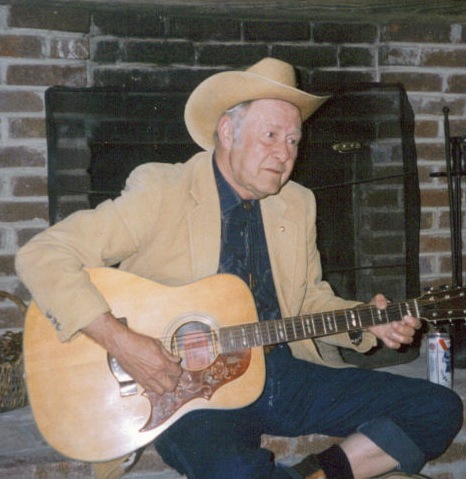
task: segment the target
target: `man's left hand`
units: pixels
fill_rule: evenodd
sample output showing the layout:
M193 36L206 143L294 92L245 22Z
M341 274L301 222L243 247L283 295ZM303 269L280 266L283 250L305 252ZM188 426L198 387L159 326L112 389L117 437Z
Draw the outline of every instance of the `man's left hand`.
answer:
M400 321L396 321L386 324L374 326L367 328L388 347L392 349L398 349L404 344L410 344L413 342L416 331L421 328L422 324L418 318L412 316L406 315ZM381 309L385 309L388 303L387 299L382 294L378 294L373 299L371 303Z

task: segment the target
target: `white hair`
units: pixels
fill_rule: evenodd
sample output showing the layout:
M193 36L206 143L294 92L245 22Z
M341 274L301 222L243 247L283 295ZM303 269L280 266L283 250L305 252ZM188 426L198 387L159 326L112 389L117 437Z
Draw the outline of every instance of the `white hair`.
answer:
M250 106L254 100L249 100L244 102L237 104L225 111L222 116L226 115L231 119L233 127L233 138L235 142L240 134L243 121L244 117ZM216 128L214 135L215 144L218 145L218 132Z

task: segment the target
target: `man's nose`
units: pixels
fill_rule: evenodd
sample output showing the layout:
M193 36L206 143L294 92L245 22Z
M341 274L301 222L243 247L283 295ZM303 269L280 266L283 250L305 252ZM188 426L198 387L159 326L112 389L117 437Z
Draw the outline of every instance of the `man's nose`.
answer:
M278 141L275 146L275 150L274 150L276 158L283 162L288 160L290 157L290 152L289 147L286 141Z

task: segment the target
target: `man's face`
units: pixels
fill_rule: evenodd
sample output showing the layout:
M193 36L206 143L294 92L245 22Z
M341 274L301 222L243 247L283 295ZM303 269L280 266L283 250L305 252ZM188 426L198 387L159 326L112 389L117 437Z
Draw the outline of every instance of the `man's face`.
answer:
M228 182L243 199L259 199L278 193L281 188L289 179L296 159L298 146L301 136L301 120L298 108L291 104L281 100L266 99L253 101L244 115L237 135L231 141L223 160L218 163Z

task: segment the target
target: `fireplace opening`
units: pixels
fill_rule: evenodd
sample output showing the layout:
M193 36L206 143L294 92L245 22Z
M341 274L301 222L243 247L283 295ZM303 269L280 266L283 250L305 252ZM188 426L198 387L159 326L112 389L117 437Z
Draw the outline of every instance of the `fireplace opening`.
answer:
M353 85L331 93L332 97L304 126L304 135L293 178L314 191L318 205L318 246L321 254L324 277L340 296L367 301L377 292L384 292L393 302L415 297L419 294L419 239L420 205L414 134L414 116L403 86L371 83ZM103 200L118 196L130 171L140 164L153 161L172 163L185 161L200 149L190 139L183 122L183 109L189 92L141 91L111 87L74 88L70 87L51 87L46 92L46 108L49 188L49 217L52 224L79 209L93 208ZM366 355L345 351L340 352L347 362L366 367L377 367L409 361L418 356L419 343L398 352L380 347Z

